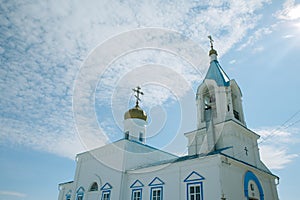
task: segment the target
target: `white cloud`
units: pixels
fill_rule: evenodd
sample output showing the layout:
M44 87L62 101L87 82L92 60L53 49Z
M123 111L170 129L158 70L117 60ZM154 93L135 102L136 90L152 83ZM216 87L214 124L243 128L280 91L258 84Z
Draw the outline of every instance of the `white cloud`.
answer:
M6 191L0 190L0 197L1 195L4 196L11 196L21 198L23 198L27 196L27 194L14 191Z
M284 168L295 159L299 155L295 154L288 153L288 150L285 148L278 148L277 146L267 145L260 145L260 153L262 161L271 169L282 169Z
M258 46L254 48L253 48L252 52L255 53L261 52L265 49L264 48L263 46Z
M265 28L261 28L257 30L250 36L246 42L241 45L240 46L237 50L239 50L239 51L245 48L245 47L252 46L259 40L264 37L264 36L272 33L272 29L268 27L263 27ZM258 50L262 50L262 48L261 47L257 47L253 50L255 51Z
M276 17L279 19L286 20L296 20L300 19L300 4L296 4L295 1L296 0L286 0L286 2L284 4L284 8L276 13Z
M282 36L282 38L286 39L293 38L296 36L294 35L289 34L287 35Z
M73 120L73 109L72 105L73 85L82 62L88 54L96 45L121 32L143 27L160 27L178 31L208 49L207 35L212 34L216 40L215 45L221 55L225 53L235 44L245 37L248 30L255 28L260 16L256 14L270 0L253 0L247 1L233 0L213 2L209 1L188 1L173 3L162 1L151 1L147 3L132 1L95 1L88 3L68 0L59 4L55 2L37 1L30 3L21 3L14 1L8 1L1 4L0 37L0 57L2 65L0 69L0 86L1 96L0 100L1 118L1 141L21 144L67 157L73 157L77 147L83 149L81 143L77 137ZM161 56L157 62L173 68L176 73L181 74L193 83L201 81L191 69L175 63L165 63ZM110 72L103 81L110 88L116 80L114 74L122 78L122 72L126 74L126 70L133 70L127 67L135 63L125 59L121 68L109 68ZM86 142L101 145L106 142L107 138L97 135L97 131L103 131L94 124L87 131L94 132ZM158 91L154 94L156 103L162 103L171 98L173 94ZM169 84L178 91L182 87L177 83L169 80ZM150 97L145 99L145 103L152 102ZM121 42L114 48L122 48ZM82 123L88 122L88 118L84 118ZM108 100L102 95L99 99ZM91 141L94 136L97 140ZM88 108L80 108L84 111Z
M30 125L25 122L17 121L18 120L4 119L2 118L0 122L2 129L0 133L0 143L4 144L7 142L14 144L21 145L29 146L34 149L38 150L45 151L65 157L72 159L74 159L76 154L77 153L85 150L84 146L82 145L80 140L76 134L76 130L68 133L65 132L61 133L58 130L54 131L45 127L40 126L36 125Z
M262 137L258 140L259 145L260 153L262 161L271 169L283 169L296 158L300 155L291 152L291 146L300 142L295 133L300 131L297 129L293 129L285 130L281 127L277 128L262 128L255 131Z
M234 59L230 61L229 64L233 64L236 63L236 60Z

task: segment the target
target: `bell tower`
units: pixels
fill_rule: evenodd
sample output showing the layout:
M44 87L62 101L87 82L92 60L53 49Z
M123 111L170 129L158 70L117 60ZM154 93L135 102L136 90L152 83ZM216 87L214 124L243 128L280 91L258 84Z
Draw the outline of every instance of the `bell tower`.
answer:
M220 65L217 59L217 51L213 47L213 41L210 35L209 37L211 45L211 50L209 51L210 61L210 65L206 75L203 81L198 88L196 96L197 112L197 128L200 129L207 126L207 122L212 121L215 123L220 123L225 121L231 119L242 125L246 127L246 123L245 123L242 105L242 96L241 91L235 80L230 80L229 78Z
M217 151L222 152L237 159L242 160L256 166L261 164L257 142L259 135L248 129L245 122L242 104L242 94L238 85L234 79L230 79L222 68L217 58L217 52L213 46L213 39L209 36L211 48L209 52L210 61L207 73L203 81L199 86L196 94L197 116L197 130L184 134L188 139L188 151L189 155L202 154L209 154Z

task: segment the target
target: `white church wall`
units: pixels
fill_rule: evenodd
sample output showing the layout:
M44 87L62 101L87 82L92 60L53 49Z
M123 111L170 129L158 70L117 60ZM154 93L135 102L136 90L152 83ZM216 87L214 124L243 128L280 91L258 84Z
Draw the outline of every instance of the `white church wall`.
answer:
M143 199L147 199L150 198L151 186L150 184L154 179L158 179L164 183L161 185L156 185L151 187L163 187L163 195L164 199L170 199L179 200L187 198L187 186L191 184L201 184L202 188L202 194L204 199L219 199L221 194L220 193L219 168L219 159L216 155L203 158L199 158L172 163L159 166L151 167L130 171L128 173L128 186L138 180L143 183L144 186L142 187ZM131 192L126 195L129 200L131 197ZM158 180L156 184L160 184ZM198 173L200 176L199 178Z
M75 182L71 181L73 182L70 182L59 184L59 195L58 200L66 200L66 199L69 194L70 198L71 198L74 191L73 184Z
M246 173L249 171L255 175L259 181L261 185L263 192L264 196L264 200L278 200L277 192L276 191L276 187L274 183L275 176L271 175L251 166L247 165L241 163L226 157L220 155L222 162L220 169L220 176L222 192L225 198L230 199L239 199L243 200L243 199L247 200L248 199L245 195L245 189L244 185ZM249 198L253 192L254 195L252 197L260 199L259 194L256 187L255 191L249 191Z

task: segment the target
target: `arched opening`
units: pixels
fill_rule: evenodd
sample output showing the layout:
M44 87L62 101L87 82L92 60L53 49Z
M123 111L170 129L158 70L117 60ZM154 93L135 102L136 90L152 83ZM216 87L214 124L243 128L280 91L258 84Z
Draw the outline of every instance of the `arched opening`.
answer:
M258 179L255 175L255 174L250 171L247 171L244 178L244 191L245 197L249 200L264 200L264 195L262 187Z
M213 118L217 117L216 106L216 100L214 88L211 86L212 87L207 87L203 90L202 97L203 101L202 103L203 107L202 112L202 121L209 121Z
M89 191L98 191L98 186L97 182L94 182L91 186Z
M240 120L238 121L243 122L243 118L241 98L241 93L237 85L236 84L232 84L231 87L231 92L232 106L233 112L232 110L235 119Z

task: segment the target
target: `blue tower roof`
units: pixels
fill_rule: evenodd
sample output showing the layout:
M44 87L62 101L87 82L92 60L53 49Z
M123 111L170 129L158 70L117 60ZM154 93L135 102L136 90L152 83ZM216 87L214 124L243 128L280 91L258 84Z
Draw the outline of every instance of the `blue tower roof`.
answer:
M229 78L222 68L217 60L213 60L210 62L210 66L208 70L204 80L207 79L215 80L218 86L229 86L230 84L230 80Z

